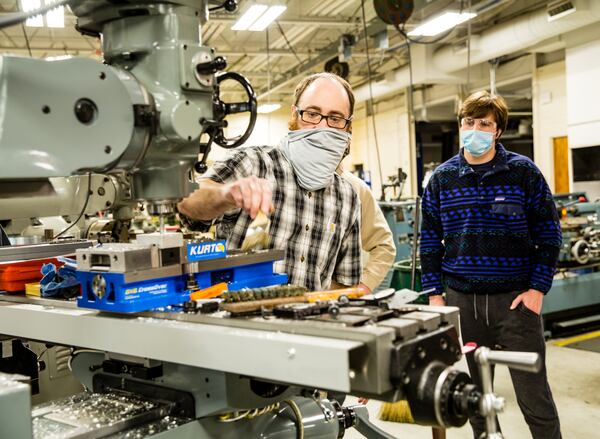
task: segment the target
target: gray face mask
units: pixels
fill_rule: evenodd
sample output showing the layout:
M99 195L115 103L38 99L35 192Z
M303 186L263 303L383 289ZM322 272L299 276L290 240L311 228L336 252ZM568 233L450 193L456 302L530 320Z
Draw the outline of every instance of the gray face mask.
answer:
M330 185L333 181L335 171L342 159L351 139L351 134L340 129L324 128L316 128L289 132L279 143L279 147L294 169L298 183L303 188L310 191L320 190Z

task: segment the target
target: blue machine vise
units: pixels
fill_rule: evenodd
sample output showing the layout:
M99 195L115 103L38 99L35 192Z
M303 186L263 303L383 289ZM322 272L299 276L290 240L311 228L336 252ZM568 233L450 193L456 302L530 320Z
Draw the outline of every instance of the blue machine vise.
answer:
M285 284L289 281L287 274L273 273L273 263L284 258L284 250L261 250L250 253L245 253L233 251L228 253L226 257L222 258L205 260L197 263L194 276L199 288L203 289L222 282L227 282L229 291L235 291L247 288L257 288Z
M207 288L217 283L226 282L230 291L284 284L288 281L288 275L273 273L273 263L284 258L284 252L279 250L267 250L244 253L238 251L226 252L225 241L216 241L184 244L181 237L150 236L141 240L143 244L109 244L77 251L78 268L76 273L77 279L82 285L81 295L77 301L79 307L125 313L140 312L182 303L188 301L190 293L189 286L190 276L194 279L198 289Z

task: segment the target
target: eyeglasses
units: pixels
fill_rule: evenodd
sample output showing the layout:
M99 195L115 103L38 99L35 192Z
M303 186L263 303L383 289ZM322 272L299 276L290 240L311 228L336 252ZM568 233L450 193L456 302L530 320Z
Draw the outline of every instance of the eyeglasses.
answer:
M495 130L497 125L496 122L485 119L477 119L469 117L465 117L461 119L461 126L469 129L473 129L477 125L481 130L486 131L491 131Z
M316 124L320 123L323 118L326 119L327 125L331 128L343 129L352 121L352 117L347 119L341 116L333 115L324 115L314 111L308 110L302 110L297 107L295 107L296 110L300 115L301 120L307 123Z

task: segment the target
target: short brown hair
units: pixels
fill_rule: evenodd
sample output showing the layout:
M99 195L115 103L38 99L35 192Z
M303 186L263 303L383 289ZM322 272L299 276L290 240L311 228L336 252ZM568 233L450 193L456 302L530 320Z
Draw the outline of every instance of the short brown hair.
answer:
M499 95L493 95L486 91L479 91L466 98L461 107L458 118L460 123L461 119L465 117L480 118L486 117L490 113L492 113L495 119L497 126L503 133L506 129L508 121L508 108L504 99Z
M306 77L299 82L296 87L294 93L293 105L297 106L301 97L305 91L315 80L323 78L334 80L341 84L344 88L347 94L349 102L349 108L350 112L349 117L353 115L355 100L354 94L352 88L348 82L339 76L332 73L324 72L312 74ZM289 122L289 128L292 130L297 129L297 122L293 117Z

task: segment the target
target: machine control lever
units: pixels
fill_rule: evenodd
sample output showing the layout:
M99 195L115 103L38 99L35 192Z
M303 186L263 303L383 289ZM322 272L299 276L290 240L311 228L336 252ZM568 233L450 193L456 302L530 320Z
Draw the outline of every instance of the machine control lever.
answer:
M541 368L541 359L538 353L530 352L502 351L492 350L481 346L475 353L475 358L479 365L494 364L499 364L504 365L512 369L516 369L528 372L537 373Z
M214 60L206 62L201 63L196 66L196 71L201 75L208 75L213 74L219 71L223 71L227 66L227 62L225 58L221 56L217 56Z
M352 426L365 437L375 439L394 439L395 437L376 426L370 421L367 407L364 405L354 405L356 406L344 407L344 410L348 415L352 417Z
M493 351L485 347L481 347L476 350L474 355L480 372L483 394L480 401L479 413L485 417L486 430L485 439L502 439L503 437L501 433L497 431L497 427L495 419L497 414L503 411L505 404L505 399L493 393L491 365L496 364L501 364L516 369L534 373L539 372L542 365L539 354L530 352L498 351Z

